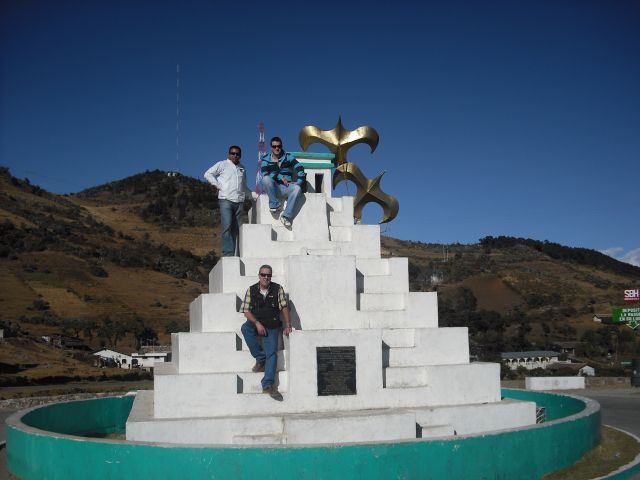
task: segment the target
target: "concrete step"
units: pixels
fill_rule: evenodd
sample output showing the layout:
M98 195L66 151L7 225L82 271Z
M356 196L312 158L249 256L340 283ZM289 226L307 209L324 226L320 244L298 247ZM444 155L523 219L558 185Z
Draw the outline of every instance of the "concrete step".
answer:
M344 214L343 212L330 212L329 217L330 226L341 227L348 227L354 225L354 221L353 216Z
M189 358L185 357L180 362L172 361L173 368L167 367L163 367L154 371L156 375L172 374L173 371L180 374L194 374L201 373L205 374L230 373L252 373L252 369L255 364L255 360L248 351L233 351L215 357L215 360L211 357L202 356ZM277 353L277 370L281 371L285 370L288 363L289 354L288 350L279 350Z
M452 425L436 425L422 426L418 424L417 433L420 438L429 438L455 435L455 431Z
M376 258L372 259L368 259L356 258L356 268L359 273L364 276L389 275L390 273L389 259L380 259Z
M385 384L386 388L406 388L423 387L428 385L428 369L425 367L389 367L385 369Z
M238 373L238 393L247 394L262 394L262 388L261 381L265 373L260 372L258 373L251 372L249 373ZM276 384L280 392L284 393L288 391L288 372L284 371L276 372Z
M257 282L259 267L264 264L272 265L274 278L282 278L284 274L284 263L282 258L251 258L229 257L222 257L214 267L209 274L209 293L234 293L242 297L249 284Z
M336 242L350 242L352 239L352 226L330 226L329 228L330 240Z
M357 279L357 287L359 292L370 293L409 293L408 268L408 258L390 258L388 259L368 259L364 261L356 261L356 267L358 272Z
M345 196L346 197L328 198L326 200L329 216L329 225L338 227L347 226L354 226L353 209L353 197Z
M281 224L282 225L272 225L272 240L276 241L294 241L294 235L292 230L288 228Z
M300 255L305 255L326 256L339 256L341 251L340 247L329 246L328 248L301 248Z
M284 273L284 259L268 257L258 258L244 258L240 257L240 269L238 274L246 276L251 276L255 277L257 282L258 272L261 265L268 264L271 266L273 275L279 277L283 277ZM239 258L237 257L223 257L220 259L233 258ZM282 228L286 228L283 225Z
M392 275L378 275L374 276L369 276L357 277L358 282L357 283L358 292L365 293L406 293L409 291L407 278L402 279Z
M165 363L160 363L154 366L154 375L174 375L178 373L175 365L171 362L163 362Z
M405 301L406 295L402 293L362 293L359 295L360 305L359 311L391 311L404 310L406 307Z
M283 438L282 434L266 434L264 435L236 435L232 437L232 443L240 445L278 445L283 443Z
M342 442L364 442L406 440L416 439L416 432L415 413L410 411L390 410L376 411L335 412L327 414L288 415L284 417L284 435L288 444L310 443L315 444L336 442L337 438Z
M449 328L427 328L415 329L415 347L406 347L390 348L388 354L388 367L409 367L465 364L469 364L468 339L468 330L464 327L451 327Z
M409 348L415 346L415 329L409 328L399 328L395 329L384 329L382 332L382 340L385 345L391 348Z

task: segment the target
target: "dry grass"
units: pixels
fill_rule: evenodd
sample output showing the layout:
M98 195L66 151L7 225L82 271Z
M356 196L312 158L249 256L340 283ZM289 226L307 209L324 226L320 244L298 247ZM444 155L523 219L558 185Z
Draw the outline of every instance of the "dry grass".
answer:
M27 307L37 298L37 294L18 276L14 270L13 265L9 264L5 266L0 267L0 318L16 318L25 313Z
M0 224L8 220L15 225L19 226L23 225L28 228L34 228L37 226L25 218L14 214L4 209L0 209Z
M65 318L95 318L108 314L116 319L129 319L138 314L160 334L160 341L168 342L168 336L164 331L164 325L171 320L185 321L188 317L189 303L201 293L207 291L207 286L196 282L180 279L152 270L125 268L113 265L105 265L108 277L94 277L87 273L88 267L85 261L60 252L45 251L23 254L18 262L6 262L0 271L0 306L4 307L0 314L0 319L12 320L22 315L29 318L44 313L27 309L38 297L49 304L52 313ZM34 335L48 334L56 331L41 325L22 323L22 329ZM133 344L133 338L126 338L120 346L130 348ZM35 266L37 270L33 272L23 271L26 264Z
M496 311L502 314L506 314L515 307L524 304L523 298L505 283L500 277L493 275L478 275L465 280L462 285L472 290L474 295L478 301L477 308L481 310L491 310Z
M164 244L173 249L184 249L202 257L212 250L219 250L219 226L205 227L193 227L169 230L165 229L158 225L144 222L132 209L133 205L129 204L125 206L97 206L87 201L73 197L74 202L82 206L96 218L114 229L139 240L146 238L155 243Z
M572 466L554 473L544 476L542 480L575 480L590 479L605 475L631 462L636 456L640 454L640 444L631 436L609 427L602 427L602 443L590 451Z

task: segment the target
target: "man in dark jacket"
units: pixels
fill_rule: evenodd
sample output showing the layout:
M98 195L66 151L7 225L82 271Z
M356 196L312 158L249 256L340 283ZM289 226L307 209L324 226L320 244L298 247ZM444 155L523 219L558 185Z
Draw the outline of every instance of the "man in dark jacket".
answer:
M252 370L256 372L264 372L264 376L261 382L263 391L276 400L282 401L283 399L274 382L277 366L277 351L279 338L282 325L280 318L281 313L284 320L284 326L283 333L288 336L292 332L287 301L283 289L279 284L271 282L272 268L268 265L262 265L259 270L259 282L249 287L245 295L242 310L247 320L241 327L242 334L249 349L256 362ZM259 337L263 337L261 343Z
M285 227L291 227L291 223L297 202L306 180L304 168L292 155L284 151L282 141L279 137L273 137L270 142L271 152L261 156L261 183L269 198L269 207L272 212L277 212L280 208L280 202L278 197L287 197L287 206L281 216L281 220ZM294 183L294 172L297 180Z

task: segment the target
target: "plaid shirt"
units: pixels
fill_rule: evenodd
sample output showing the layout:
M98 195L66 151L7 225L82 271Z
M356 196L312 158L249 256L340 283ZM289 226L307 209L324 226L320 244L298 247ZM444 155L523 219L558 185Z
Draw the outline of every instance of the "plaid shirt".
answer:
M280 310L288 306L283 287L281 285L278 292L278 305ZM251 301L250 288L246 291L241 311L244 312L251 311Z

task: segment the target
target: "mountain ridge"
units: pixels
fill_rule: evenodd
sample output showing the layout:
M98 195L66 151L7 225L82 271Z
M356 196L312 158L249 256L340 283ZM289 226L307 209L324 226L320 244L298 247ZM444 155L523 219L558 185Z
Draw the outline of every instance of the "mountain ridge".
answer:
M198 294L207 291L207 275L219 257L219 213L215 188L199 180L171 172L149 171L70 194L57 195L12 176L7 168L0 168L0 270L2 277L0 321L9 335L15 333L34 338L55 333L74 333L95 349L101 345L131 349L140 343L143 330L148 340L168 343L170 331L188 330L188 305ZM550 346L554 342L581 339L587 332L597 330L591 318L597 313L607 313L621 302L622 289L640 285L640 268L616 260L594 250L563 246L552 242L503 236L485 237L476 244L437 244L381 237L383 256L408 256L411 291L438 291L441 326L468 326L473 350L483 358L494 359L500 350ZM596 354L611 348L605 341ZM115 337L109 328L122 330ZM12 360L0 357L0 364Z

